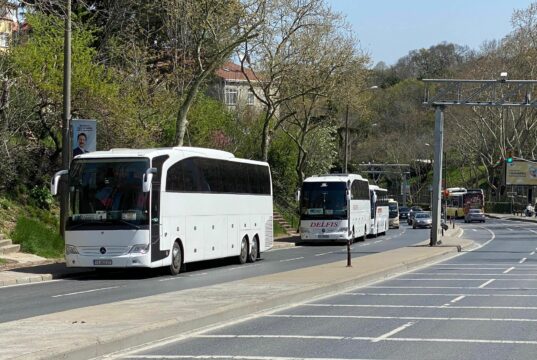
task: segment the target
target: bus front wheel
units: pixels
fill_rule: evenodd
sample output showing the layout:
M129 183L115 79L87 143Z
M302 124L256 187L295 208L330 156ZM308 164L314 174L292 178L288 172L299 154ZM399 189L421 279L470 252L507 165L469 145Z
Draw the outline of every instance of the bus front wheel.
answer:
M180 273L182 264L182 255L181 248L178 242L176 241L173 246L172 249L172 261L169 267L169 268L171 275L177 275Z
M248 241L246 237L243 237L242 242L241 240L240 254L238 258L240 264L243 264L247 262L248 258Z

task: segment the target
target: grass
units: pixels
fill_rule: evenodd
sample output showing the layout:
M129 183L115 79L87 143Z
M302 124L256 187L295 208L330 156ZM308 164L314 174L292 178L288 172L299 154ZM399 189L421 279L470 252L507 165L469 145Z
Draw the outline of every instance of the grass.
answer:
M0 265L2 265L6 263L7 263L7 261L1 258L0 259Z
M21 252L30 253L47 258L59 258L63 257L64 247L64 243L56 228L52 228L45 223L35 218L31 218L24 216L20 216L17 220L15 228L11 235L13 242L21 245Z
M281 226L277 221L273 221L273 227L274 237L277 237L287 235L286 231Z

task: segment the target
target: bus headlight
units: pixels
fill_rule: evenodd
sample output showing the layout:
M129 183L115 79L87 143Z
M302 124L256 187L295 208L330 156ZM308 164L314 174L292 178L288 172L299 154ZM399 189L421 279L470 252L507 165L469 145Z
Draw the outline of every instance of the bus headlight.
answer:
M337 230L340 232L346 232L348 229L348 227L341 227Z
M148 253L150 244L135 244L137 245L133 245L130 251L130 253L137 253L144 254Z
M79 254L79 252L76 246L68 245L66 245L65 248L65 253L66 255Z
M310 232L308 228L302 227L300 229L300 233L301 233L305 234Z

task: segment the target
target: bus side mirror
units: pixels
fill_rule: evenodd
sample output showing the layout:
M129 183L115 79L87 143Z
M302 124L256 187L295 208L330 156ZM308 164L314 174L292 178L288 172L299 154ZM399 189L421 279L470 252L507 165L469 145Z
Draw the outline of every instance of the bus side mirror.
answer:
M57 172L56 172L51 180L51 185L50 190L52 195L55 196L58 194L58 189L59 183L61 176L66 175L68 174L68 170L61 170Z
M151 186L153 175L157 173L157 169L155 168L148 168L145 173L144 175L143 186L143 192L146 193L150 191L151 190Z
M346 199L348 203L351 199L351 192L348 190L346 190Z
M296 196L296 201L298 202L300 201L301 191L300 189L297 189L295 196Z

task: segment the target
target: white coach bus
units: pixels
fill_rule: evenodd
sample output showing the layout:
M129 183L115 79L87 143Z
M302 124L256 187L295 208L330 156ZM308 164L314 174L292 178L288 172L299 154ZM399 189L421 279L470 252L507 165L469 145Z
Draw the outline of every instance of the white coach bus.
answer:
M371 212L370 216L371 222L370 231L369 235L375 237L379 235L385 235L389 227L389 206L388 199L389 201L387 190L376 185L369 185L370 198L371 200L370 206Z
M370 222L370 205L368 181L357 174L329 174L331 175L315 176L305 179L298 196L300 205L300 236L302 241L324 241L328 240L341 241L353 241L357 238L364 239L369 232Z
M273 245L273 215L272 188L270 170L267 163L235 158L233 154L217 150L187 147L161 149L115 149L84 154L74 157L68 176L70 199L70 208L65 230L65 256L67 266L104 268L117 267L158 267L169 266L171 274L178 274L183 264L204 260L236 256L240 263L253 262ZM68 171L60 171L53 177L51 186L53 194L57 193L59 178Z

